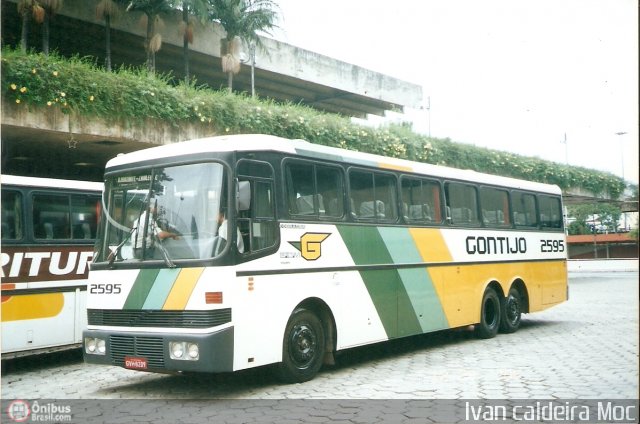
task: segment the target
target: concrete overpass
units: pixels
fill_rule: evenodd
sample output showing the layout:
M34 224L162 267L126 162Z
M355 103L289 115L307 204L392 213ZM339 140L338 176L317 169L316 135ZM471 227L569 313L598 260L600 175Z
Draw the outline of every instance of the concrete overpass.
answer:
M101 180L105 162L118 154L173 141L212 135L203 133L197 127L176 129L153 122L154 130L118 127L94 119L90 121L75 116L70 134L69 116L53 111L30 112L3 103L2 112L2 172L28 175ZM256 51L255 72L255 88L258 96L284 102L304 104L319 110L354 117L364 117L369 114L383 115L387 110L403 111L405 107L418 107L422 100L423 87L271 39L263 39L266 51ZM66 0L60 12L51 20L50 47L67 56L75 55L95 57L97 63L104 63L105 26L97 20L95 10L99 0ZM190 47L190 69L198 84L205 84L215 89L226 87L227 75L222 73L220 61L220 40L225 31L215 24L195 24L194 42ZM111 40L113 69L123 65L143 66L146 60L144 45L145 27L139 23L142 13L123 12L112 23ZM180 11L164 16L160 31L163 39L162 49L156 54L156 68L158 73L171 73L178 80L183 78L182 36L179 29L182 18ZM21 19L17 12L16 0L2 0L2 43L8 45L20 45ZM234 77L234 91L251 92L250 66L244 64L239 74ZM31 22L29 46L39 49L41 45L41 26Z
M623 213L638 212L638 200L634 198L634 194L631 190L627 189L619 199L613 200L607 196L592 193L580 188L572 188L563 192L563 200L565 206L573 205L603 203L614 204L620 208Z
M183 140L213 135L204 132L201 126L182 126L178 128L155 121L146 126L134 126L124 127L98 119L66 115L54 109L47 109L32 111L10 104L2 103L2 168L4 173L45 177L56 176L61 178L82 179L101 181L106 161L120 153L125 153L146 148L176 140ZM632 200L632 193L626 191L623 200L613 201L605 197L576 188L564 191L564 205L604 202L617 204L623 212L638 212L638 199ZM70 124L74 133L69 133Z
M266 50L257 49L255 64L255 88L258 96L304 104L317 109L349 116L364 117L368 114L382 115L387 110L402 110L406 107L419 107L423 97L421 85L401 80L271 39L262 38ZM51 19L50 46L62 54L96 57L99 64L105 63L105 24L95 18L98 0L66 0L60 12ZM190 69L198 84L206 84L215 89L227 86L227 75L222 72L220 61L220 40L225 33L219 25L197 23L194 28L194 41L190 48ZM146 27L140 23L142 13L123 12L112 21L111 44L113 68L122 65L145 65L146 55L143 47ZM161 50L155 55L157 72L173 74L178 80L183 78L183 39L179 29L182 21L182 12L177 11L163 16L159 31L163 41ZM17 13L16 0L2 0L2 39L4 44L19 45L21 29L21 19ZM234 77L234 90L251 93L250 66L243 63L240 73ZM30 24L30 46L41 47L41 25Z
M30 112L3 103L2 112L2 172L36 176L101 180L105 162L116 155L172 141L211 135L196 127L183 127L177 132L174 128L153 122L153 130L137 128L123 128L104 122L75 117L70 134L69 116L55 111ZM423 95L420 86L274 40L263 39L267 51L256 51L255 86L258 96L304 104L323 111L357 117L420 106ZM50 46L64 55L93 56L99 64L104 62L104 25L96 19L95 11L98 0L66 0L62 9L51 21ZM219 26L198 24L195 29L194 42L190 47L190 67L199 84L206 84L213 88L226 87L227 75L222 73L220 62L220 40L224 32ZM112 61L114 68L123 65L143 65L147 57L143 48L145 28L139 23L141 14L123 13L112 22ZM170 72L178 79L183 79L182 37L179 31L181 12L163 16L163 46L156 56L157 72ZM21 20L17 13L16 0L2 0L2 39L4 44L19 45ZM250 68L244 63L240 73L234 77L234 88L239 91L251 92ZM567 204L610 200L573 190L564 195ZM41 46L41 26L31 23L29 46ZM624 211L638 211L637 201L620 203Z

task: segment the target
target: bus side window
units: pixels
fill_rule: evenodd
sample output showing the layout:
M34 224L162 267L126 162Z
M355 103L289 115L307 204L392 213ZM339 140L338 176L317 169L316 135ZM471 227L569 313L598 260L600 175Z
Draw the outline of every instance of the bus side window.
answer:
M251 198L249 210L239 212L237 222L244 244L244 253L254 252L274 246L277 242L278 235L275 217L275 199L273 177L273 170L269 164L264 162L242 159L237 164L239 181L248 181L250 185Z
M34 236L38 239L71 239L70 228L70 219L69 196L64 195L36 194L33 197L33 208L34 212L33 219Z
M554 228L561 229L563 223L560 199L558 198L547 196L538 196L540 215L540 223L542 227L549 228Z
M316 208L316 203L319 199L315 196L314 177L313 173L314 169L311 164L302 164L292 163L286 165L286 171L289 215L301 215L306 216L313 215L317 215Z
M478 225L479 221L478 216L478 206L477 193L475 187L469 185L457 183L447 183L445 186L447 205L450 209L450 217L453 225Z
M329 218L341 218L344 214L343 194L344 190L343 174L339 169L330 167L318 166L316 169L317 190L322 199L323 206L320 210L320 215Z
M1 201L1 236L3 240L17 240L23 238L22 230L23 226L22 219L22 196L20 192L9 190L2 190Z
M480 187L480 202L482 213L483 224L488 227L507 227L511 225L510 218L508 191L487 187Z
M440 187L438 183L434 181L406 176L402 176L401 181L402 211L404 219L409 222L433 224L439 222L441 218L440 209Z
M71 195L71 210L72 232L71 237L74 239L86 239L84 240L94 239L96 235L98 217L97 212L100 198L96 196L84 195Z
M512 193L512 207L514 215L514 222L516 226L523 227L534 227L538 225L535 196L531 194L514 191Z
M251 237L251 250L260 250L272 246L275 242L275 228L272 184L265 182L256 182L254 193L253 212L254 218L252 223L250 235Z
M361 170L351 170L349 174L350 188L349 192L351 204L351 213L354 218L359 219L385 221L395 221L397 217L396 208L397 202L396 185L395 178L391 175Z
M289 214L304 219L322 219L339 218L344 215L342 195L343 191L343 179L341 171L336 168L305 161L303 162L291 162L286 164L285 169L288 209Z

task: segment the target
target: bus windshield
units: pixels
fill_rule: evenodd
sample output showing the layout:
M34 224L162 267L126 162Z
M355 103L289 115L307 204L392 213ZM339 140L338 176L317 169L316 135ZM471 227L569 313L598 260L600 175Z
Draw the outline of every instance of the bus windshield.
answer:
M208 259L222 254L226 241L227 177L224 165L217 163L201 163L130 171L106 178L104 200L104 227L98 245L102 246L95 262L162 261L172 268L174 260Z

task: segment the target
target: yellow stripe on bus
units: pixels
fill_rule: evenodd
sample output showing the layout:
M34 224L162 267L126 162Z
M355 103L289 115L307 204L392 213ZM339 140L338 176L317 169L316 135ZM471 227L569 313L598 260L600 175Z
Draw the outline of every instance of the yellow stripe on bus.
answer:
M195 287L204 269L205 268L183 268L180 272L164 304L163 309L166 310L184 310Z
M424 262L452 262L452 257L442 235L441 231L439 229L427 228L410 228L409 231Z
M17 321L22 320L48 318L56 316L62 311L64 304L64 293L48 293L46 294L18 295L11 296L8 300L2 302L1 315L2 322Z
M477 323L480 318L480 304L486 286L493 281L497 281L502 288L503 292L507 293L514 280L520 279L524 282L528 292L529 312L539 311L566 300L567 287L566 268L565 263L561 261L551 261L547 262L532 262L477 264L433 267L428 270L435 287L439 288L438 294L447 319L452 328Z
M378 163L378 167L385 169L400 171L409 172L413 172L413 168L410 166L397 165L393 164L385 163Z

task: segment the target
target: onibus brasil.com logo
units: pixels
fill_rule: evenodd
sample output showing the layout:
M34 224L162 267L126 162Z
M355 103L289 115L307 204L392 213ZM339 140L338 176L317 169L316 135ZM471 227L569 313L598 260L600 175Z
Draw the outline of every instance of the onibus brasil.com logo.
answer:
M35 400L31 405L28 401L20 400L13 400L8 406L6 411L9 418L15 422L26 422L31 416L31 422L44 422L48 421L61 422L71 422L71 407L68 405L60 405L50 402L42 404Z

